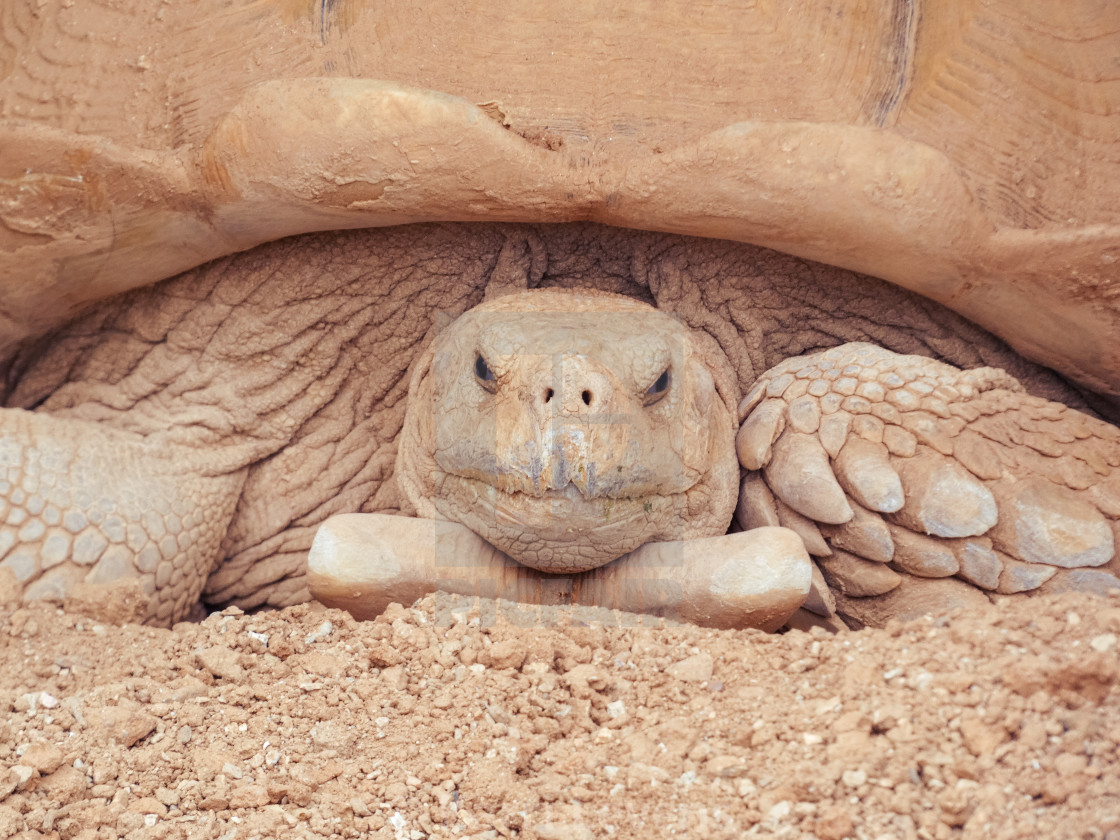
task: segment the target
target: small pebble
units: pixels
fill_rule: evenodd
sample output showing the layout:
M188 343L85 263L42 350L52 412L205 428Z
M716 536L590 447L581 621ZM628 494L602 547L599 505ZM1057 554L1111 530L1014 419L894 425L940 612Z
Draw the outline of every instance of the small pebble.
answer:
M51 744L38 743L30 745L22 754L20 761L24 765L32 767L44 776L53 772L63 763L64 755L59 748Z
M215 646L202 649L196 652L196 659L200 665L214 675L232 682L238 682L244 675L244 670L238 662L238 653L230 648L222 646Z
M1090 641L1090 647L1094 650L1102 653L1106 653L1114 649L1117 646L1118 634L1110 633L1094 636Z
M774 821L778 821L788 816L792 811L792 805L789 801L783 800L771 807L767 815L768 819Z
M21 789L29 783L31 779L35 776L37 772L35 768L24 764L17 764L12 767L11 771L17 779L16 789Z
M706 653L700 653L686 658L670 665L666 670L667 674L685 682L704 682L710 680L713 672L714 661L711 655Z
M329 637L333 631L334 627L330 620L324 620L317 628L305 637L305 643L310 644L320 641Z
M269 634L248 630L247 634L251 638L257 640L267 647L269 640Z

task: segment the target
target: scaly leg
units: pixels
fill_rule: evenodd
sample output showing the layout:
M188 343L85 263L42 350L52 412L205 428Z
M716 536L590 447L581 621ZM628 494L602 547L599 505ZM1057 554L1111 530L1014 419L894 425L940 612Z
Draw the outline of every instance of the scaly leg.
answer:
M1027 394L1006 372L988 367L967 372L924 357L902 355L860 342L785 361L763 375L741 405L737 447L742 465L750 471L742 481L738 517L742 528L779 523L799 532L847 614L866 623L967 604L984 591L1011 594L1027 591L1104 590L1120 586L1116 544L1120 537L1120 429L1059 404Z
M207 577L215 563L244 478L243 470L230 475L206 476L191 468L191 452L147 442L141 436L88 422L13 409L0 409L0 567L10 570L25 599L63 600L78 584L100 585L111 591L112 585L136 579L150 600L144 621L165 625L180 619L195 605Z

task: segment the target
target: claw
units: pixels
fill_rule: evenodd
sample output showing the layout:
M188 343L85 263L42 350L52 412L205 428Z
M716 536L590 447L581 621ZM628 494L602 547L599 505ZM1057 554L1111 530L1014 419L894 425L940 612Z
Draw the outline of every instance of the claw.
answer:
M964 582L950 578L933 579L905 576L901 585L882 597L859 599L837 597L838 609L843 611L845 618L861 625L883 627L891 619L905 622L924 616L943 614L955 609L963 608L971 610L981 609L991 606L985 594Z
M897 461L899 474L907 491L905 505L894 516L895 521L915 531L942 537L963 537L978 536L988 531L997 522L997 509L995 499L987 488L957 464L926 450L911 458Z
M832 545L850 552L865 559L877 562L887 563L891 561L895 552L895 544L887 525L878 515L873 514L861 506L853 506L854 517L851 521L842 525L827 527L826 533Z
M1013 486L1011 499L1001 506L1000 520L990 534L997 548L1027 562L1067 568L1102 566L1116 554L1112 530L1107 520L1095 507L1083 501L1073 492L1041 478L1030 478Z
M836 587L846 596L860 598L881 595L897 587L903 578L884 564L868 561L845 552L835 551L831 557L818 559L817 562L829 584Z
M751 530L758 527L781 526L779 520L773 495L760 474L756 472L750 472L745 475L741 483L739 497L736 509L736 519L743 530Z
M736 436L736 449L741 465L749 470L759 470L771 460L773 443L783 431L785 424L785 404L782 400L773 399L762 402L749 416L740 428Z
M885 513L892 513L902 508L905 500L902 484L890 461L886 447L854 436L848 439L835 461L836 475L844 489L867 508Z
M1113 574L1099 569L1086 569L1082 568L1068 571L1054 577L1039 589L1039 594L1054 595L1072 591L1092 593L1107 597L1113 590L1120 590L1120 578Z
M1001 594L1015 594L1036 589L1056 574L1058 570L1053 566L1020 562L1004 555L1001 559L1003 568L996 591Z
M960 569L960 563L950 547L941 541L896 526L893 532L895 543L894 563L900 568L916 576L928 578L948 577L957 573Z
M810 591L802 607L817 615L827 618L835 614L835 599L823 575L814 562L812 568Z
M790 433L781 436L774 445L771 460L764 470L767 482L776 495L796 511L818 522L830 524L842 524L852 518L853 512L832 471L827 454L815 436L798 433Z
M987 538L976 538L965 541L956 551L959 564L959 577L983 589L996 590L1003 568L998 554L991 548L991 540Z
M814 556L829 556L832 552L817 527L816 523L794 510L780 499L776 499L776 508L780 525L794 531L802 540L808 553Z
M737 411L737 416L740 418L739 423L755 408L765 395L765 385L760 381L755 383L749 392L740 402Z

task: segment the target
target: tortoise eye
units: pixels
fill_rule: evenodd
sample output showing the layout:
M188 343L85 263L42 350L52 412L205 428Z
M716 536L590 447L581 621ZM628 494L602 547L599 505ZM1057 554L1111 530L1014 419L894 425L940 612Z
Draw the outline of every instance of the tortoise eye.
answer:
M671 380L670 370L667 368L647 390L645 395L644 402L646 406L652 405L662 398L668 390Z
M496 377L481 354L477 354L474 366L474 372L477 380L482 387L486 390L492 392L496 389Z

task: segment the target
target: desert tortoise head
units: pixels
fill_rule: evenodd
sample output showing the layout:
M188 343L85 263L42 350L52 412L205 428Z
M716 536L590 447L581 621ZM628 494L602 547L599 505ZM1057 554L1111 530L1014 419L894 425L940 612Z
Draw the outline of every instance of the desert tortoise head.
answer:
M397 479L421 516L460 521L519 562L545 572L579 572L598 567L648 542L725 533L736 505L739 475L734 445L738 388L725 355L682 323L640 301L606 293L536 290L497 298L458 318L418 360L410 391L410 406L401 439Z

